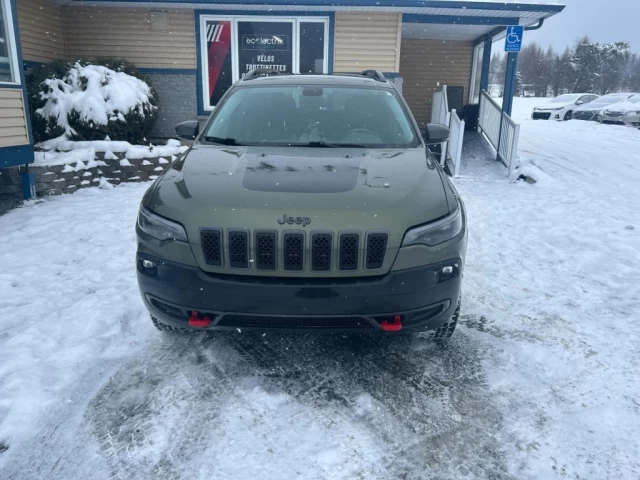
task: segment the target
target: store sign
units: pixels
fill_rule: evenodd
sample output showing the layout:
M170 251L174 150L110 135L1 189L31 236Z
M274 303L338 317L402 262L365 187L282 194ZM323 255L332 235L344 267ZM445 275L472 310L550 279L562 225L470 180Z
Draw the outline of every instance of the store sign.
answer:
M276 35L243 35L241 41L242 50L260 50L283 51L290 51L289 40L289 36L285 35L278 36Z
M252 70L258 68L270 69L285 73L293 71L293 51L291 41L293 34L293 22L240 21L238 25L238 38L239 42L238 59L239 73L242 77Z
M206 37L208 68L208 87L210 105L216 105L220 99L233 83L232 68L231 37L231 21L207 21L206 26Z

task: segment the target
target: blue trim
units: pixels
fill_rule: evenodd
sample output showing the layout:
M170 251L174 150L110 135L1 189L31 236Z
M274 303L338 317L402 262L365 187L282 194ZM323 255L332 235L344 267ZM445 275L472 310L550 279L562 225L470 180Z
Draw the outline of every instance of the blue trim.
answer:
M215 3L221 5L233 5L237 4L258 5L289 6L293 4L297 6L320 6L333 7L337 6L362 7L385 7L408 8L445 8L505 11L540 12L556 13L562 11L565 7L564 5L544 4L533 4L525 2L513 3L482 2L455 0L352 0L339 2L335 0L302 0L298 1L286 0L274 0L270 1L260 0L173 0L176 3L208 4ZM104 3L127 3L132 0L99 0ZM158 3L158 0L137 0L137 3ZM86 0L73 0L69 3L81 4ZM169 4L171 0L163 0Z
M490 69L490 65L492 52L492 39L489 35L485 37L483 52L483 57L481 74L480 91L488 90Z
M0 82L0 88L5 89L24 89L22 84L19 85L14 83L6 84L2 82Z
M513 100L515 94L518 53L508 53L507 60L507 69L505 81L505 87L502 110L511 116L512 112Z
M137 68L142 73L152 75L197 75L197 69L181 69L159 68Z
M326 17L329 19L328 72L329 74L333 73L334 53L335 23L335 12L331 12L309 11L305 12L291 11L249 11L227 10L214 10L194 9L195 25L195 36L197 61L196 80L198 116L208 116L211 112L204 109L204 100L202 92L203 72L200 37L200 18L202 15L223 16L270 16L293 17L302 17L306 16L317 17ZM255 2L262 4L264 2Z
M440 24L473 25L485 25L489 26L500 25L515 25L519 24L519 18L511 17L492 17L470 16L436 15L408 14L403 14L402 21L404 23L417 23Z
M4 167L30 163L34 162L33 137L31 126L30 114L28 104L24 70L22 63L23 58L20 39L20 30L19 30L16 0L10 0L10 6L13 22L13 26L15 38L14 38L18 60L18 70L21 85L3 85L3 88L21 88L23 95L23 103L29 140L29 144L17 146L0 148L0 150L3 154L0 163L0 167Z
M21 146L0 147L0 168L9 167L33 163L34 159L34 151L32 145L19 145Z

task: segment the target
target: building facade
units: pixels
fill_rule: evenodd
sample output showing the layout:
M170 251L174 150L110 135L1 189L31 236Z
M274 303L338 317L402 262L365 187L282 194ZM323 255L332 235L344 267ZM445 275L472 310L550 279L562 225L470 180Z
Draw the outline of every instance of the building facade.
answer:
M488 80L488 63L492 41L510 25L535 25L562 10L563 6L524 2L443 0L272 0L218 0L166 1L150 0L0 0L16 7L24 65L28 68L34 64L59 59L114 57L127 59L151 77L159 97L160 115L154 134L160 138L174 135L173 126L181 121L207 116L229 86L253 68L266 67L285 72L308 73L358 72L368 69L380 70L402 87L403 93L419 123L423 125L429 120L433 90L446 84L457 93L459 104L473 103Z

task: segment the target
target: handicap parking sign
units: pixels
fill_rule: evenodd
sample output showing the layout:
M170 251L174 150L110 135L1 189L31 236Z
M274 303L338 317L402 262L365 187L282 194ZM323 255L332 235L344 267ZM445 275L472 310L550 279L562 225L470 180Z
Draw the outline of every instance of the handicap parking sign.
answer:
M524 30L524 26L508 26L507 29L507 33L505 41L505 52L520 52L522 45Z

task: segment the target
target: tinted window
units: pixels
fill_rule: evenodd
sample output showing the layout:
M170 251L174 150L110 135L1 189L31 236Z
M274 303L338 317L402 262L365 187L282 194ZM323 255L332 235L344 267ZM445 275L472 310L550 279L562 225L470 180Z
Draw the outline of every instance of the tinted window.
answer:
M205 141L220 143L248 145L335 146L360 146L370 148L402 148L419 146L419 142L409 118L394 91L386 89L363 89L343 87L297 86L276 87L240 87L218 109L204 136Z
M299 72L303 74L314 73L324 73L324 55L325 33L325 24L317 22L300 22L300 43Z

